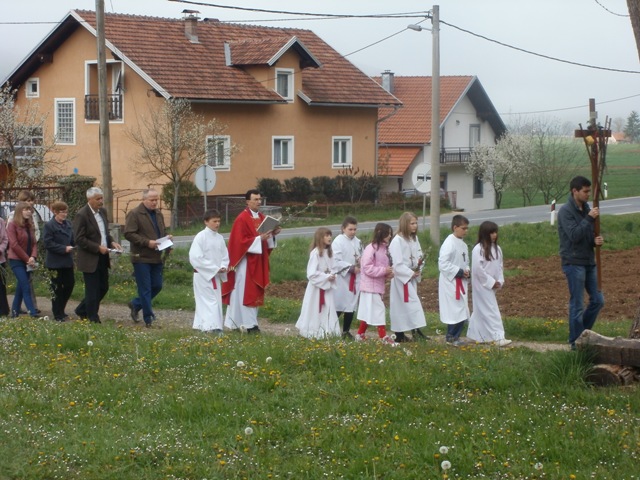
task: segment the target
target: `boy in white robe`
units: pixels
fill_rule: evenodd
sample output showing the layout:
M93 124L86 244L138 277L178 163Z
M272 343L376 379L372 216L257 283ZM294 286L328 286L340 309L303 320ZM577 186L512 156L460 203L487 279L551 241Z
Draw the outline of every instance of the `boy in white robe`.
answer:
M452 233L445 240L440 249L438 263L440 273L439 278L439 305L441 322L447 324L446 342L456 346L461 344L459 339L470 315L468 303L468 280L470 276L468 247L464 240L469 228L469 220L462 215L455 215L452 220Z
M193 283L195 303L195 311L193 328L202 331L222 334L223 324L221 289L222 282L226 281L226 274L229 263L228 252L223 238L218 232L221 220L221 214L216 210L208 210L204 216L205 228L196 235L190 248L189 255L189 260L194 269Z

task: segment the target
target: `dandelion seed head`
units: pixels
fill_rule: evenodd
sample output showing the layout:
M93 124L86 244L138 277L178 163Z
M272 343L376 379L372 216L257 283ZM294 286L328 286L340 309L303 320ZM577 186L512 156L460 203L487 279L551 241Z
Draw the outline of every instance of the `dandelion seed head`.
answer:
M439 448L439 452L444 455L446 455L447 454L449 450L447 446L442 446Z
M237 363L237 367L241 368L244 367L245 367L245 363L242 361L238 361Z
M90 339L88 342L87 340L87 346L91 347L92 345L93 347L93 343Z
M384 359L380 359L378 363L381 364L385 363L384 362Z
M49 320L49 316L45 316L42 318L46 321L48 321Z
M244 431L245 433L245 435L252 435L254 432L252 428L250 427L246 427Z
M266 363L270 363L272 360L272 356L271 358L270 356L266 358Z
M441 464L441 469L445 471L451 468L451 464L448 460L444 460Z
M413 354L411 350L407 349L404 349L404 351L407 357L408 356L412 356L412 354Z
M541 462L537 462L534 466L535 469L539 471L543 469L543 464Z

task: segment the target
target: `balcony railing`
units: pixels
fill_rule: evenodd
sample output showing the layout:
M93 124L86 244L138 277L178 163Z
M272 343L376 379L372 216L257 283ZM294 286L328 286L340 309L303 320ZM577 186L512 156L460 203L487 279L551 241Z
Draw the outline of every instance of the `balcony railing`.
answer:
M107 96L107 103L109 116L109 120L122 120L122 94L111 94ZM98 95L85 95L85 120L99 120L99 106Z
M470 156L473 150L474 149L468 148L447 148L440 152L440 163L445 164L467 164L470 160Z

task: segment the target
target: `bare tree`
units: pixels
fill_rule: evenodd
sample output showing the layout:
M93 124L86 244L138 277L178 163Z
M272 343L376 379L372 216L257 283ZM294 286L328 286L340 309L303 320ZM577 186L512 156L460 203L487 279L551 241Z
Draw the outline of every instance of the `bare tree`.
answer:
M227 127L214 119L206 123L203 116L193 112L190 102L184 99L171 99L166 101L156 110L149 115L142 118L138 127L126 131L129 137L140 149L131 169L149 179L167 178L173 187L171 227L175 228L178 224L178 205L181 183L190 179L198 167L206 163L211 152L207 142L207 137L221 135ZM226 152L229 156L232 152Z
M613 131L616 132L620 132L624 129L625 123L625 119L621 117L617 117L612 120L613 127Z
M30 103L21 109L15 105L15 98L17 91L11 88L10 84L5 84L0 90L0 163L7 170L7 176L4 184L8 186L29 188L54 184L63 163L59 158L53 159L49 156L49 162L45 165L45 156L56 151L55 138L45 136L45 123L47 119L47 115L41 115L37 107Z

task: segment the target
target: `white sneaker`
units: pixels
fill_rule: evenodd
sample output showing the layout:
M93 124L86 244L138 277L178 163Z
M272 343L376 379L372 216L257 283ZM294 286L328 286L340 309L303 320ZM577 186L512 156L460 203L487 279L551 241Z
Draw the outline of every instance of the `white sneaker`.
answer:
M382 338L381 337L381 342L392 347L397 347L398 344L389 336L388 335Z
M495 343L496 346L501 347L506 346L512 343L512 341L507 339L499 339L501 340L497 340Z

